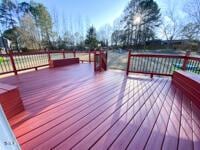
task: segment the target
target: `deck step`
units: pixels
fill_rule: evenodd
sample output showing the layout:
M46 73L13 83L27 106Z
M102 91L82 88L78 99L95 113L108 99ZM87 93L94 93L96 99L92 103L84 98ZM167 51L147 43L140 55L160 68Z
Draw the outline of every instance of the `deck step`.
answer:
M173 75L173 80L172 80L175 85L179 87L182 91L184 91L185 94L192 99L195 104L200 108L200 98L199 100L200 96L200 76L193 73L188 72L184 71L175 71Z
M18 88L15 86L10 85L6 84L0 83L0 103L2 106L6 115L6 116L8 119L11 118L24 110L24 108L20 95Z

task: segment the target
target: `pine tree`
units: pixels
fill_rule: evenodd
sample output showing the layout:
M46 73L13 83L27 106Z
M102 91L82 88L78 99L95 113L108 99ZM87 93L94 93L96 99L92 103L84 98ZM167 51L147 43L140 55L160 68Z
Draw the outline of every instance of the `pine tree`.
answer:
M90 49L94 49L98 47L98 42L97 38L96 29L94 27L90 27L88 30L86 37L85 43L87 47L88 46Z
M51 41L51 37L53 33L52 30L53 26L52 23L52 19L48 11L44 5L39 3L35 3L33 2L32 1L30 10L35 19L36 25L39 28L41 35L44 46L47 47L52 48L53 46Z

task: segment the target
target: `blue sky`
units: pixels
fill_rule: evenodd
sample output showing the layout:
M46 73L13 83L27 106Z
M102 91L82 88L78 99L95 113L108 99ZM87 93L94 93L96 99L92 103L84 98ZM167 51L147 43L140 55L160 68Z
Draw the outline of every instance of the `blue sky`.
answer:
M34 0L34 1L42 3L47 7L49 11L56 10L61 18L60 17L60 21L64 13L66 17L67 16L72 18L75 23L77 19L80 15L82 19L89 20L89 23L92 24L98 29L102 26L106 24L108 24L112 25L113 21L121 15L124 9L127 5L129 1L130 0ZM169 2L176 10L176 15L185 17L184 16L183 8L184 4L187 0L155 0L158 4L161 9L161 11L164 15L164 12L168 9L169 5ZM24 1L24 0L17 0L20 1ZM25 1L29 1L30 0L26 0Z
M112 24L112 23L115 19L115 18L119 17L122 12L127 4L129 0L35 0L36 2L40 2L44 4L50 10L56 9L62 16L63 12L66 16L71 16L72 18L76 18L79 16L83 17L84 18L89 18L91 24L98 28L103 25L106 24Z

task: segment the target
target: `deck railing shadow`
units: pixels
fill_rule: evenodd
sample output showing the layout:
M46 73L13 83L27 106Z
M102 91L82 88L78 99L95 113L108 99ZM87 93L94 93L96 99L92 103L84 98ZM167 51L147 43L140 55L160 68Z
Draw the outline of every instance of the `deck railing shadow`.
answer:
M166 149L193 149L196 147L200 146L200 141L194 141L193 136L198 136L194 131L190 121L187 116L181 115L182 109L177 108L177 103L181 108L184 100L180 100L182 99L180 95L178 95L175 101L177 102L173 102L173 96L171 100L170 98L171 104L166 99L160 109L160 113L156 114L152 111L155 116L154 120L153 117L147 118L149 114L148 112L142 121L141 118L136 119L135 117L130 120L119 120L118 125L120 127L124 127L119 131L115 131L121 134L117 134L114 132L110 132L112 133L106 135L108 142L111 137L115 137L111 144L108 148L115 149L126 149L128 148L141 150L144 149L153 149L158 150L163 148ZM176 114L178 110L181 116L172 115L172 113ZM169 91L169 92L173 92L174 90L173 84ZM146 113L140 111L138 112L144 115ZM186 133L185 137L180 135L183 133ZM184 125L182 125L182 121L184 121ZM166 113L161 113L162 110ZM192 120L192 113L190 116ZM189 104L188 107L192 107ZM176 109L175 113L173 109ZM152 123L152 119L155 121ZM189 131L190 135L187 135ZM156 106L159 107L155 102Z
M145 128L141 128L141 125L137 124L137 122L135 122L130 124L129 125L130 132L126 131L126 133L121 133L124 135L121 135L116 139L112 143L109 148L112 149L128 149L126 148L133 149L142 150L144 149L161 150L162 148L167 149L194 149L193 147L195 144L196 148L200 145L200 141L193 141L191 137L191 139L187 139L182 137L179 138L179 132L176 136L176 133L172 133L160 132L164 129L160 129L162 128L162 126L158 126L158 128L156 131L152 131L152 128L148 127L148 123ZM119 126L125 126L127 122L125 122L121 121ZM140 134L135 133L136 129L142 129L142 133L141 131ZM108 135L106 140L110 140L111 137L116 135L109 134L111 135ZM143 134L146 133L148 134Z
M123 99L125 95L126 90L125 90L127 87L127 85L130 91L130 87L131 85L129 82L128 84L126 83L131 81L125 76L124 77L123 82L120 89L118 93L120 94L118 94L117 103L115 105L116 110L117 109L122 105ZM114 118L119 118L120 114L120 110L117 110L117 112L115 112L112 118L111 123L115 122L116 119ZM106 140L106 141L109 140L109 135Z
M131 77L125 76L123 82L123 83L119 92L117 100L116 108L113 116L112 117L111 123L115 123L116 122L116 118L120 118L121 112L121 108L124 108L127 112L130 108L130 106L133 107L132 104L131 104L134 99L134 97L136 94L137 90L139 86L139 82L137 81L144 81L143 84L146 84L152 82L154 79L148 78L142 78L144 77L139 78L135 77ZM107 137L105 141L109 141L111 136L112 136L112 133L110 133ZM144 85L146 86L148 85Z

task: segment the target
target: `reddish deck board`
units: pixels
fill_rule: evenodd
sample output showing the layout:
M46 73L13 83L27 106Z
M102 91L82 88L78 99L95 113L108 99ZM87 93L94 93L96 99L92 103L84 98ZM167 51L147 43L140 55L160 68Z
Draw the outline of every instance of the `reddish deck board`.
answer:
M200 149L200 111L184 93L171 83L171 80L165 78L131 77L126 77L124 72L118 72L110 70L105 72L94 74L92 64L79 64L66 67L51 69L45 69L16 76L0 79L0 82L18 86L21 93L22 100L25 105L25 111L10 119L9 121L20 144L23 149L48 149L52 148L59 149L89 149L104 149L108 148L113 149L148 149L152 150L157 149Z

